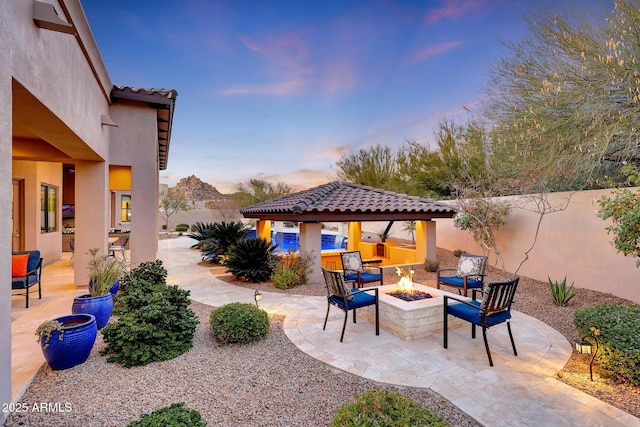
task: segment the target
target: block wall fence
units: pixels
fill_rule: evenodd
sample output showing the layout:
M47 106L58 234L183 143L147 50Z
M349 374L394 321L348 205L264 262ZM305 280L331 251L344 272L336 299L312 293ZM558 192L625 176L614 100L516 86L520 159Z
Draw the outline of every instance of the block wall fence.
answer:
M592 190L569 193L549 193L547 198L554 206L564 203L570 198L569 204L566 210L545 215L536 244L528 259L517 274L546 282L550 277L553 281L562 280L566 275L568 284L575 281L575 287L589 289L611 294L640 304L640 269L636 267L635 258L624 256L616 251L612 245L613 235L607 234L606 227L611 224L597 217L599 206L598 201L602 196L611 195L612 190ZM531 244L535 231L538 216L529 210L521 208L513 210L504 227L497 234L498 246L505 260L507 270L513 272L523 257L526 250ZM452 220L437 220L437 246L451 251L460 249L473 253L481 253L481 247L474 242L470 234L455 228ZM496 266L496 256L490 253L490 264ZM639 191L634 187L631 191Z

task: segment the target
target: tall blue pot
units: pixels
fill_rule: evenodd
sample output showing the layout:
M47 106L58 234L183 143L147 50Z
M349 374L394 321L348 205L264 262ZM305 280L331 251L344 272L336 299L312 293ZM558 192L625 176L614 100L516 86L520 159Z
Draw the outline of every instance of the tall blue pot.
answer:
M93 297L89 294L85 294L74 298L72 309L72 313L76 314L85 313L94 315L96 319L97 328L100 329L104 327L108 322L113 310L113 298L111 292L105 295Z
M41 346L45 359L52 369L57 370L63 370L73 367L86 361L93 347L97 334L96 317L90 314L74 314L53 319L63 324L63 333L56 331L52 332L49 341L48 346L44 349L44 341L46 337L41 338ZM62 333L62 339L59 338Z

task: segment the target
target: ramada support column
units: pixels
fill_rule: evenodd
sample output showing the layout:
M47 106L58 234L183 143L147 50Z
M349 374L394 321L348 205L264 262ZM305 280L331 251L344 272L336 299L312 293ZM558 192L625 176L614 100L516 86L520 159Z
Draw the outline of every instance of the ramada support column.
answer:
M256 237L264 239L268 242L271 242L271 220L258 220L256 223Z
M427 220L429 221L416 221L416 263L422 263L426 260L436 260L436 223L433 221Z
M362 232L362 227L361 222L356 221L349 222L348 233L347 251L352 251L359 250L361 240Z
M318 283L323 281L323 278L321 270L321 223L300 223L300 255L311 254L312 258L312 271L309 277L309 283Z

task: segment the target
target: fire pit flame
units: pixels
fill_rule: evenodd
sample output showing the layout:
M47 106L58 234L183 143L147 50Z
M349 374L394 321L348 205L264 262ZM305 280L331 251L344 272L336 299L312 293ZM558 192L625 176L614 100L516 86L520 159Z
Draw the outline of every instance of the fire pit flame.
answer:
M400 279L398 283L399 288L403 291L409 292L413 292L413 277L414 273L415 273L413 269L408 270L408 272L403 276L404 271L397 267L396 266L396 271Z

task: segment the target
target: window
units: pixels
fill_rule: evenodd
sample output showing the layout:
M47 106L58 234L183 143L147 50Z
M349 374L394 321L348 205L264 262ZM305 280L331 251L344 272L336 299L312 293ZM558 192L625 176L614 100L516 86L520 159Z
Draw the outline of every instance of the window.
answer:
M41 184L41 233L56 232L58 229L57 223L58 211L58 206L57 202L58 196L58 188L55 186L45 184Z
M131 220L131 196L129 195L122 195L121 198L121 217L120 221L123 222L130 222Z

